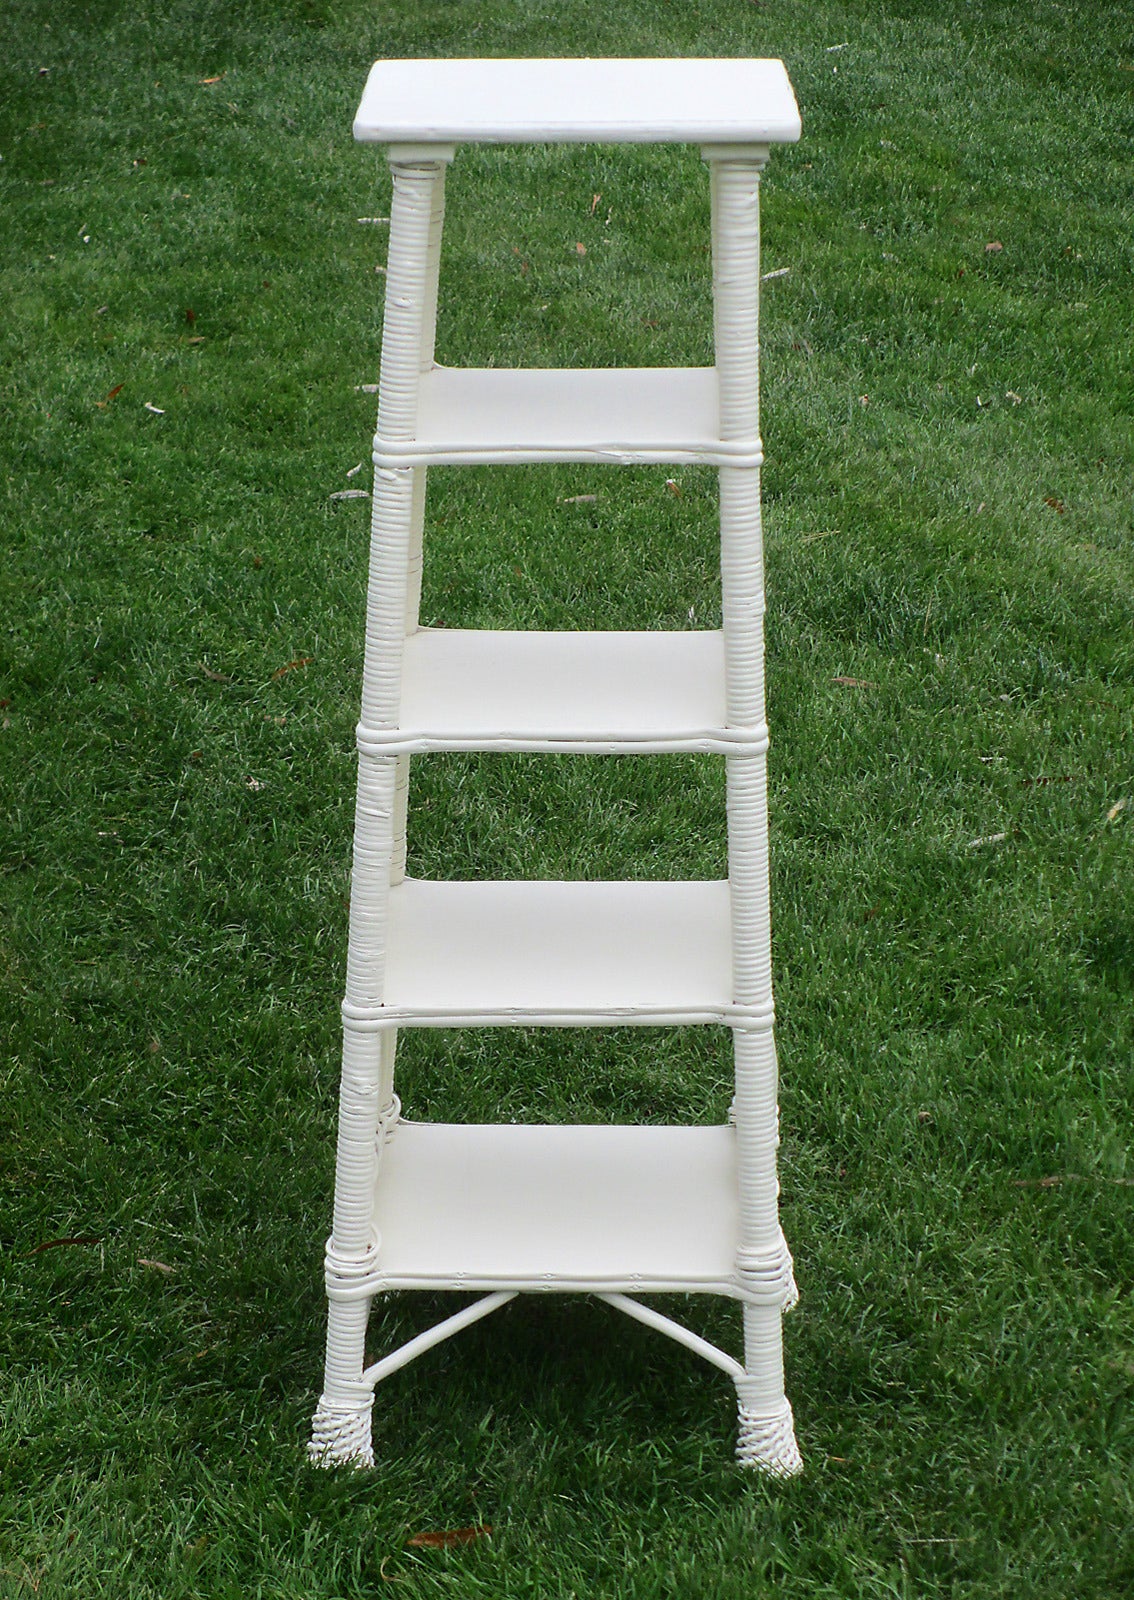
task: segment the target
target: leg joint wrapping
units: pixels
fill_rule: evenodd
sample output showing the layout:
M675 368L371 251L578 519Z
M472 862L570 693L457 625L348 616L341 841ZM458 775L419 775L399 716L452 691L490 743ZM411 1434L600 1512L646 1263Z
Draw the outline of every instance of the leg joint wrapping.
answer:
M779 1245L771 1251L757 1251L742 1247L737 1251L736 1266L738 1278L745 1291L745 1297L753 1304L778 1305L784 1312L792 1309L798 1303L799 1295L794 1276L793 1260L789 1249L781 1233Z

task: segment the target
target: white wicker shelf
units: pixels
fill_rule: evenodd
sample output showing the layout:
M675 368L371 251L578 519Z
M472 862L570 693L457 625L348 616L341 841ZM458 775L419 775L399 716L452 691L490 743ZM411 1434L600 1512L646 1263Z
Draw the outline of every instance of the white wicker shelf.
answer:
M402 1026L558 1025L709 1023L723 1021L733 1010L727 882L436 881L408 879L390 891L385 1001L375 1018Z
M714 368L532 369L434 367L421 375L416 426L412 439L389 436L380 407L373 459L380 466L542 462L759 464L761 447L757 438L721 440L716 375Z
M381 1224L379 1288L430 1288L734 1292L737 1216L735 1132L726 1127L442 1125L401 1122L385 1145L377 1185L376 1212Z
M763 730L726 726L724 643L721 631L655 632L536 632L424 628L407 637L403 659L399 727L385 730L360 730L360 746L377 754L406 754L437 750L545 750L599 753L685 751L731 753L761 741Z
M759 181L772 143L799 138L799 113L781 61L646 60L380 61L371 71L355 124L355 138L386 144L392 182L373 489L334 1215L325 1261L329 1311L324 1389L312 1425L315 1460L373 1465L370 1413L375 1385L520 1292L590 1292L697 1353L736 1383L739 1461L782 1477L801 1470L783 1378L781 1314L795 1302L791 1258L778 1223L777 1123L769 903L759 411ZM441 369L434 360L446 171L464 141L695 141L709 170L714 311L712 368ZM710 463L719 468L721 632L519 633L419 628L428 469L440 463ZM409 770L419 754L439 750L629 753L706 750L724 757L729 865L727 881L442 881L406 879ZM394 1081L399 1033L406 1027L677 1025L718 1023L731 1027L736 1084L729 1126L673 1128L422 1125L403 1119ZM380 1289L483 1289L483 1297L366 1366L369 1303ZM721 1292L742 1301L743 1359L719 1349L636 1298L646 1291Z

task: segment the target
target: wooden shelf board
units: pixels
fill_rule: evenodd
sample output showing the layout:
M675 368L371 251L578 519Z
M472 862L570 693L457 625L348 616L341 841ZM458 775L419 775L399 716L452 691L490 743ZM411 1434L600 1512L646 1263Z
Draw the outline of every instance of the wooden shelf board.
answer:
M626 1291L672 1290L732 1292L737 1229L735 1132L729 1127L446 1125L397 1123L382 1153L376 1199L381 1287L523 1288L553 1290L602 1289Z
M800 136L800 116L784 64L776 59L646 58L618 59L495 59L378 60L371 69L353 127L355 140L380 143L541 142L580 141L734 143L794 142Z
M541 1024L686 1023L723 1021L732 999L728 882L442 881L408 879L390 891L384 1020L406 1026Z
M658 462L718 462L750 465L759 455L759 440L721 441L715 368L508 369L433 368L421 377L415 438L407 440L384 437L380 411L374 459L384 465L561 461L584 461L628 464Z
M743 732L725 727L725 679L723 635L719 632L527 632L423 628L409 636L404 649L400 727L369 738L376 747L384 743L403 749L610 749L623 751L734 748Z

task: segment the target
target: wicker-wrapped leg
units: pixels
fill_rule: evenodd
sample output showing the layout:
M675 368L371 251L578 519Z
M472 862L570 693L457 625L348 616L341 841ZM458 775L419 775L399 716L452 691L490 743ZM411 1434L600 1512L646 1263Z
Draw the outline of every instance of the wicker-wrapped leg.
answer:
M795 1438L792 1410L784 1391L781 1332L781 1306L772 1304L744 1306L745 1377L737 1379L738 1408L737 1461L741 1466L758 1470L777 1478L787 1478L802 1473L803 1463Z
M795 1437L792 1410L785 1393L781 1319L799 1300L791 1255L778 1222L778 1183L775 1159L779 1142L776 1061L771 1028L734 1033L738 1073L738 1142L740 1149L741 1246L738 1252L738 1270L755 1301L744 1305L744 1376L737 1379L738 1406L737 1463L780 1479L802 1472L802 1461Z
M736 1128L739 1218L736 1276L746 1291L744 1373L736 1378L739 1410L738 1460L782 1478L802 1470L783 1380L781 1313L797 1299L790 1257L779 1226L776 1151L778 1140L777 1073L773 1026L769 884L763 617L765 612L759 458L753 464L720 469L722 607L728 725L745 736L727 765L730 892L734 1002L748 1015L733 1031L737 1088L729 1118ZM721 438L759 444L759 183L768 150L753 148L705 148L712 188L714 328Z
M371 1412L374 1389L349 1378L347 1372L360 1374L363 1366L368 1300L353 1301L332 1301L329 1307L325 1388L314 1414L308 1456L315 1464L326 1466L341 1464L369 1467L374 1465L371 1435Z
M359 767L348 947L334 1225L325 1256L329 1306L324 1389L313 1419L310 1457L321 1464L372 1466L371 1417L373 1382L364 1381L367 1319L380 1242L374 1226L373 1208L381 1144L399 1112L393 1082L396 1033L381 1022L390 887L404 877L408 757L384 757L373 746L373 735L397 726L404 636L415 627L421 579L421 539L426 481L424 470L380 468L375 472L359 746ZM393 187L379 405L379 432L398 440L413 437L421 373L432 365L445 164L449 156L391 149Z
M319 1464L373 1465L370 1427L373 1385L364 1382L366 1332L370 1300L369 1287L380 1243L374 1228L373 1201L381 1139L397 1107L392 1085L395 1038L392 1029L376 1033L344 1015L344 1059L340 1103L334 1224L326 1249L326 1284L329 1303L324 1386L313 1420L309 1456ZM392 787L393 763L388 762L388 782Z
M781 1477L793 1476L803 1469L795 1439L791 1407L785 1395L781 1327L782 1315L798 1301L791 1256L778 1221L778 1185L775 1160L778 1134L776 1058L770 1020L766 1028L734 1031L737 1078L736 1108L740 1202L740 1241L737 1259L738 1274L752 1298L744 1307L744 1375L738 1378L738 1463Z

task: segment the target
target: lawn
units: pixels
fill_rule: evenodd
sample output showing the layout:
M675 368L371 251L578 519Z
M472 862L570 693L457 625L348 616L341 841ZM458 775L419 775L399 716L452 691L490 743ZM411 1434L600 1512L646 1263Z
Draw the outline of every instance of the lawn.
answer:
M2 1092L0 1597L339 1600L362 1596L1110 1600L1134 1590L1134 1094L1134 383L1132 376L1134 16L1121 0L816 0L421 2L177 0L151 16L118 0L12 0L0 24L0 350L0 1011ZM379 152L352 144L349 125L370 61L381 55L781 55L797 88L804 140L773 155L764 190L763 331L774 921L783 1117L783 1215L803 1296L784 1333L805 1476L777 1485L734 1469L732 1385L684 1351L591 1300L518 1302L387 1382L375 1401L376 1472L317 1471L303 1453L323 1360L322 1242L329 1228L367 525L367 479L386 237L389 184ZM692 148L462 149L450 176L438 357L447 364L699 364L710 360L706 173ZM719 612L714 475L701 469L564 467L434 470L422 618L455 627L713 627ZM722 767L717 759L448 756L415 762L410 869L422 876L701 877L725 871ZM719 1121L728 1109L729 1043L722 1030L412 1034L400 1054L406 1111L454 1120ZM375 1352L437 1319L453 1302L402 1296L373 1324ZM735 1349L736 1308L699 1299L666 1308ZM415 1533L488 1526L493 1530L445 1551L406 1544Z

